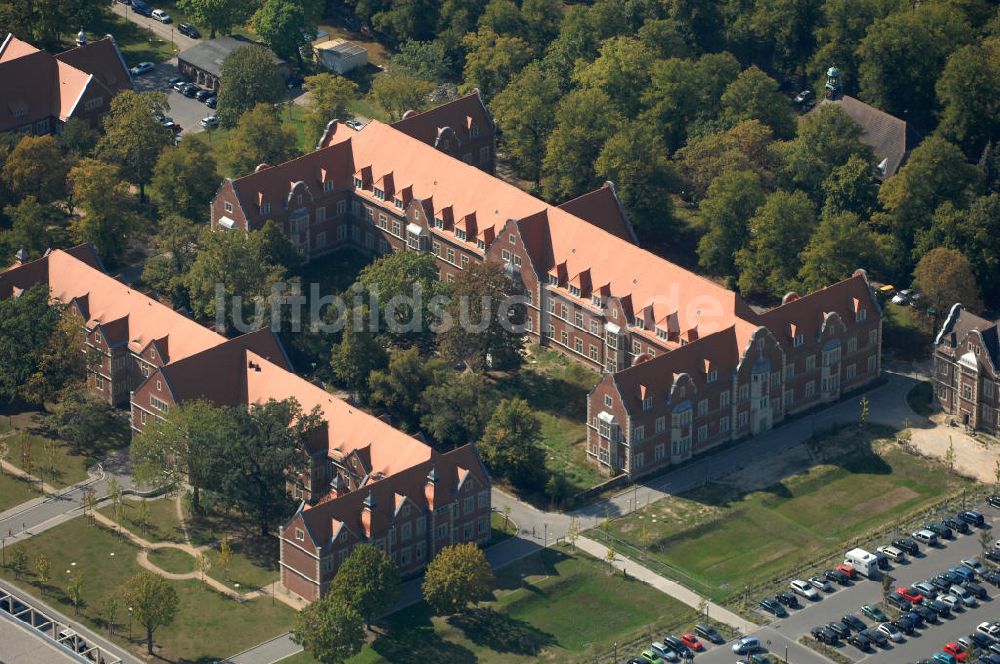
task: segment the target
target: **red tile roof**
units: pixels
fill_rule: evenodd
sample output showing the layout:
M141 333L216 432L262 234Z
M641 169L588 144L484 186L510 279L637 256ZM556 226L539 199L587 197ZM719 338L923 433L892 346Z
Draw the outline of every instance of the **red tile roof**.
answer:
M606 182L600 188L559 205L559 208L589 222L618 237L638 245L638 241L633 228L627 217L615 191L613 183Z
M474 90L468 94L424 112L411 114L390 126L429 145L434 146L440 132L444 127L449 127L455 131L461 140L468 139L470 126L479 126L481 132L494 131L491 117L483 103L478 90Z
M847 324L852 324L855 320L855 311L859 308L865 308L869 317L877 314L879 307L872 294L866 276L860 271L849 278L801 297L787 298L785 303L759 315L756 319L760 324L768 327L779 341L788 343L793 340L792 327L794 326L796 334L803 334L806 340L812 342L819 336L828 314L835 313Z

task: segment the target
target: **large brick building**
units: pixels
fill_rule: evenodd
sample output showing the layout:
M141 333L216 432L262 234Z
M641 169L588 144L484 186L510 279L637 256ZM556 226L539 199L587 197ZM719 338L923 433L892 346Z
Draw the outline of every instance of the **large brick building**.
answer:
M16 264L0 273L0 298L16 297L33 286L46 285L53 298L67 305L67 315L77 316L85 332L89 388L115 406L129 406L133 431L138 432L183 402L200 399L231 407L295 398L306 413L319 410L323 424L308 437L306 470L288 478L288 489L301 505L291 521L280 531L282 580L288 590L310 600L318 597L354 545L370 541L392 555L406 576L418 572L442 546L457 542L485 542L490 536L490 478L471 444L443 454L295 374L277 336L266 328L229 340L105 274L95 253L87 244L71 249L51 251L39 260Z
M69 119L77 118L87 122L93 129L100 129L102 116L110 109L111 98L119 92L132 87L131 77L114 39L110 35L89 44L81 32L77 47L55 55L40 50L10 34L0 42L0 132L12 131L40 135L58 133Z
M984 319L964 310L960 304L954 304L935 340L933 379L936 401L940 407L960 424L996 435L1000 433L1000 321Z
M427 252L436 257L442 279L451 280L473 262L497 260L525 285L530 300L527 315L528 337L608 374L590 399L589 457L609 473L641 474L685 458L712 445L770 428L786 416L838 397L844 388L852 390L875 378L880 371L881 317L864 273L808 296L789 295L785 304L761 315L753 311L736 293L640 248L611 184L559 206L550 205L443 151L430 130L413 135L374 120L359 131L333 121L316 151L277 166L262 165L255 173L223 183L211 207L213 228L254 231L270 219L280 224L305 257L313 258L347 245L377 255L403 250ZM642 383L656 409L663 409L676 367L713 364L720 383L708 388L711 421L677 433L677 452L657 427L660 415L651 418L644 448L629 427L631 392L616 413L601 406L616 381L623 394L630 389L623 384L639 373L659 375ZM747 343L760 344L774 379L753 387L754 409L739 409L744 390L735 374L749 371ZM427 126L443 126L432 110L422 115ZM485 111L477 98L465 98L464 107ZM458 103L442 107L453 123ZM729 405L720 405L724 384L731 393ZM471 124L488 124L469 113ZM752 371L749 380L759 380L760 372Z

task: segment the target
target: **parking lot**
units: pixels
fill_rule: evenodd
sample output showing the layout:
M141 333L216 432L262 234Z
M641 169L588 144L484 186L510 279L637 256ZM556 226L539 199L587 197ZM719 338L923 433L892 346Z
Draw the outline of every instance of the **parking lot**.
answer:
M157 91L166 93L170 109L169 114L175 122L182 127L182 134L189 134L204 131L198 122L208 115L214 114L214 111L195 99L186 97L177 91L170 89L168 81L172 78L180 75L176 65L176 58L167 62L156 64L153 70L134 78L136 91Z
M800 607L791 609L785 618L761 617L762 621L771 618L769 624L754 633L764 645L770 641L768 649L772 661L783 661L788 646L788 662L810 664L829 661L797 643L800 637L809 634L811 629L838 620L848 612L861 616L860 608L865 604L881 605L883 588L879 580L869 580L859 576L850 586L842 587L832 584L833 592L820 592L821 598L812 602L799 597ZM930 657L948 643L969 635L980 622L1000 620L1000 603L995 598L1000 595L1000 590L987 583L982 583L990 596L975 606L952 612L951 616L926 625L898 643L866 653L841 641L836 650L851 661L893 664L918 661ZM978 558L983 561L979 535L980 529L972 528L969 534L954 533L955 539L946 540L936 547L921 546L920 554L894 566L888 572L894 579L893 588L924 581L960 564L961 559ZM695 658L700 662L730 664L738 658L731 652L731 643L715 647ZM988 527L996 522L1000 509L982 507ZM872 627L872 619L861 617Z

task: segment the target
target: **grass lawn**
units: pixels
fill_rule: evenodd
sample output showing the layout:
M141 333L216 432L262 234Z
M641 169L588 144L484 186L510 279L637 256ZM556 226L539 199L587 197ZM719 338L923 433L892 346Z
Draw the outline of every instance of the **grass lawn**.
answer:
M181 550L173 548L161 548L151 550L148 555L149 561L168 573L183 574L196 571L196 561L192 556Z
M529 359L519 373L500 378L496 386L504 397L522 397L535 408L542 423L543 445L547 450L546 467L550 472L562 475L569 487L571 495L600 483L606 479L586 457L586 395L600 379L596 373L556 352L536 345L531 347Z
M9 450L7 459L12 464L42 479L57 488L68 486L86 480L88 476L86 470L91 461L86 456L75 454L64 441L44 437L35 433L17 432L5 437ZM49 459L47 444L51 444L54 456ZM25 463L25 453L26 449L28 453L28 463Z
M168 60L176 54L176 48L169 40L165 40L148 29L113 13L108 9L94 24L85 26L88 33L96 38L109 34L113 35L126 63L130 67L144 61L161 62ZM70 26L63 39L68 46L73 44L79 27Z
M911 409L918 414L927 417L933 413L933 409L932 405L933 399L933 385L928 381L921 381L910 390L907 395L907 402Z
M548 549L500 570L494 599L465 614L446 618L433 617L422 603L388 617L388 635L381 636L349 662L355 664L391 662L395 664L466 663L500 664L545 661L575 661L587 656L610 656L613 640L621 646L651 633L660 634L689 626L696 621L696 611L635 580L608 574L606 565L583 554L571 555L568 548ZM286 660L305 664L309 658Z
M511 537L517 533L516 526L512 521L505 519L503 515L497 512L491 512L491 538L486 546L496 544Z
M166 498L146 501L148 512L148 519L145 524L141 523L139 517L139 500L131 499L124 499L124 518L120 525L152 542L167 542L184 543L184 534L176 509L176 504L173 498ZM109 518L114 519L114 510L110 505L98 510Z
M11 476L5 472L0 475L0 512L3 512L20 504L38 497L41 495L36 489L29 485L27 481L17 477Z
M179 595L179 610L174 623L157 631L154 637L158 657L171 662L211 661L224 658L287 630L293 621L294 612L283 604L262 599L240 604L205 587L198 581L170 582ZM17 583L45 596L71 615L73 611L66 598L65 589L70 574L82 574L84 579L84 604L79 618L98 632L107 632L99 617L100 602L104 596L119 589L127 579L138 571L135 546L117 538L104 527L90 525L85 519L77 518L14 546L22 547L28 555L30 568L37 556L44 553L52 562L52 580L42 586L32 574L23 575ZM119 618L116 642L126 646L127 619ZM12 570L4 569L1 576L9 580L15 579ZM139 638L138 630L133 627L133 636Z
M217 550L212 559L212 567L209 572L209 576L231 587L238 583L241 592L262 588L266 585L278 580L279 576L276 557L270 564L252 559L241 551L240 543L236 541L233 545L234 552L227 577L226 571L220 567L217 558Z
M883 307L883 337L884 345L892 350L898 358L910 360L920 359L924 357L932 341L932 324L926 315L907 305L897 305L887 301Z
M851 539L906 518L960 488L965 481L944 471L943 465L910 455L885 440L892 432L888 428L849 428L810 443L818 458L815 467L748 495L731 485L711 484L679 497L663 499L638 512L608 524L611 534L639 548L645 543L652 558L679 570L678 579L691 578L717 601L729 599L744 588L776 580L796 568L836 553Z

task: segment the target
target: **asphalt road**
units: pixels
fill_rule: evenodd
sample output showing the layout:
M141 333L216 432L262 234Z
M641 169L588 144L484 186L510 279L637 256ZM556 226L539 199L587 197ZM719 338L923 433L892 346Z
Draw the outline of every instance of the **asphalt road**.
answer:
M169 80L180 75L176 63L176 58L166 62L156 64L153 70L143 75L134 77L134 85L137 90L142 92L151 91L163 92L167 94L167 100L170 108L168 115L182 127L182 135L204 131L199 122L203 118L216 112L212 109L208 108L204 103L188 97L170 88L168 84Z
M764 642L772 640L769 650L777 661L783 661L785 644L789 644L788 661L797 664L829 661L809 650L804 655L802 646L796 643L800 637L809 633L812 628L836 620L847 613L854 613L870 624L870 620L860 615L860 607L865 604L878 604L882 598L881 582L875 580L860 580L850 586L823 593L821 599L791 612L787 618L775 620L754 634ZM902 642L874 652L864 653L843 642L836 650L853 661L877 664L900 664L930 657L947 643L970 634L980 622L1000 620L1000 590L984 584L991 597L975 607L954 613L948 619L927 625ZM947 540L944 545L934 548L923 547L919 556L894 567L889 573L896 579L895 586L909 585L932 577L958 564L961 559L979 557L982 551L977 529L966 535L956 534L956 540ZM722 663L731 664L735 659L728 643L725 650L717 649L695 658L705 664ZM995 525L1000 521L1000 509L982 508L988 522Z
M157 35L167 41L171 41L180 51L184 50L198 43L199 40L193 39L179 33L176 27L176 23L164 24L152 18L136 14L129 6L119 2L112 2L112 11L132 22L149 29ZM156 2L150 2L151 6L156 9Z

